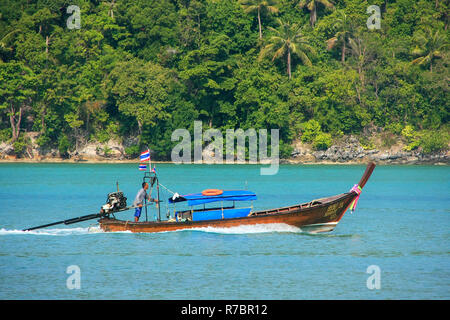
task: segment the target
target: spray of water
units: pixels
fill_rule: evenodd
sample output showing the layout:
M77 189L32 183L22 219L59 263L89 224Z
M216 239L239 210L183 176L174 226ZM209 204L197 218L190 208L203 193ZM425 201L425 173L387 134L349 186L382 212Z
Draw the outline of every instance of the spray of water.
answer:
M67 228L45 229L28 231L16 230L9 230L2 228L0 230L0 236L5 235L35 235L58 236L81 235L87 234L100 233L104 231L98 226L91 226L84 228Z
M275 224L244 225L240 226L223 228L215 227L207 227L186 229L174 231L168 231L171 232L198 231L211 233L228 234L245 234L268 233L278 232L283 233L296 233L301 232L301 229L296 227L290 226L286 224ZM66 228L44 229L28 231L16 230L10 230L2 228L0 230L0 236L5 235L32 235L59 236L82 235L100 233L104 233L104 231L97 225L83 228L80 227L76 228ZM130 233L130 231L126 231L124 232L114 232L117 233Z
M232 227L221 228L217 227L207 227L195 228L180 230L178 231L199 231L212 233L229 234L244 234L267 233L279 232L286 233L296 233L301 232L301 229L296 227L285 224L279 223L275 223L271 224L264 224L248 225L244 225Z

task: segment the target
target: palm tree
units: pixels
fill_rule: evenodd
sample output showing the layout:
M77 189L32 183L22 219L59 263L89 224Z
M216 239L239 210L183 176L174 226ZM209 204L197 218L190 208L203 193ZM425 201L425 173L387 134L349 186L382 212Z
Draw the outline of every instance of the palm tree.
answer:
M110 2L106 1L104 3L108 8L108 16L110 16L113 20L114 18L114 8L116 4L115 5L115 0L111 0Z
M244 8L244 12L248 13L252 13L257 12L258 23L259 27L259 39L262 39L262 37L261 14L264 12L273 13L278 13L279 9L275 6L278 2L278 0L239 0L239 2L242 6Z
M321 4L327 8L331 9L335 7L334 6L331 1L325 0L301 0L299 4L299 8L303 8L306 6L307 8L310 12L310 23L311 27L314 27L314 25L317 20L317 4Z
M364 67L367 61L368 57L368 52L367 54L368 49L367 46L366 41L361 38L361 37L357 35L353 38L349 38L348 42L350 49L351 54L352 54L357 62L357 69L362 88L364 89L365 83L364 71Z
M21 31L20 29L15 29L3 36L0 40L0 55L3 51L5 53L14 51L13 50L13 47L9 45L12 41L15 34ZM0 56L0 61L2 60Z
M443 53L448 47L448 43L445 35L441 35L438 29L435 33L431 28L427 28L425 33L418 33L415 38L418 43L414 50L413 48L412 54L419 57L410 62L413 64L424 65L430 64L430 72L433 72L433 61L438 58L443 58Z
M339 15L336 19L333 27L337 29L336 34L331 38L327 40L327 49L330 50L337 45L341 44L341 60L344 64L346 55L347 43L349 38L351 34L351 29L350 22L346 14L342 11L340 11Z
M291 54L296 54L302 61L306 65L311 66L312 64L307 54L314 54L315 52L313 48L308 43L307 39L302 33L302 26L295 24L283 23L280 19L276 19L280 25L279 29L269 28L276 34L269 39L269 44L267 45L261 50L259 58L260 59L269 54L273 54L272 60L286 56L287 60L287 72L290 80L291 78Z

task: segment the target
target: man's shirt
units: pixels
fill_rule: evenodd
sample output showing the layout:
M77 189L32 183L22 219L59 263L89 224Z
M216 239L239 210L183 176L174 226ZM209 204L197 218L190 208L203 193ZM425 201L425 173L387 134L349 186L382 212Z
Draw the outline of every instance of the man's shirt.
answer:
M133 203L133 206L137 206L144 203L143 202L144 200L147 196L146 190L143 188L141 188L138 192Z

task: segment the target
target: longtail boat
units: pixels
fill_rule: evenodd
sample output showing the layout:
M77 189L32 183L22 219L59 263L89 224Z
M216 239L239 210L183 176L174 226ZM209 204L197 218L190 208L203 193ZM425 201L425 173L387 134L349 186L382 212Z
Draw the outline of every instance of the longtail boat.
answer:
M109 214L101 216L99 223L102 230L109 232L121 231L142 232L161 232L195 228L214 227L220 228L262 224L285 224L297 227L303 231L311 233L328 232L333 230L348 209L354 210L363 188L370 177L375 167L375 163L369 163L360 181L348 192L328 197L313 200L309 202L267 210L253 211L251 207L235 208L235 202L253 201L257 199L256 194L246 190L226 190L208 189L203 192L179 196L181 195L176 194L167 200L173 204L186 202L191 208L190 210L178 211L168 220L161 220L160 211L157 221L148 221L136 222L117 219ZM221 203L218 207L194 209L196 205L203 205L207 203ZM159 184L156 174L147 177L152 184L156 183L159 197Z

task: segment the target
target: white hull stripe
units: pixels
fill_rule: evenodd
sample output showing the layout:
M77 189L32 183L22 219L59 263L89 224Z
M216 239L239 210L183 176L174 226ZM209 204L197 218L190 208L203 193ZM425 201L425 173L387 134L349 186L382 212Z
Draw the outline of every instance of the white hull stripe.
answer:
M303 227L307 227L322 226L333 226L333 225L335 226L339 223L337 222L331 222L327 223L324 223L312 224L301 226Z

